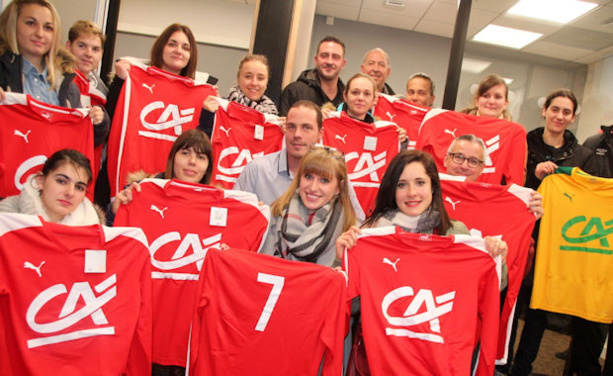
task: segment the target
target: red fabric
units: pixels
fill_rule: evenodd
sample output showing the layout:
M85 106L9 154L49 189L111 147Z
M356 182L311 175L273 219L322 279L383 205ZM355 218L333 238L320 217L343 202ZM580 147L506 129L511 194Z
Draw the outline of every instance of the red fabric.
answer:
M473 134L481 138L485 143L488 153L483 171L478 180L480 182L495 184L501 184L503 176L507 184L515 183L523 186L524 182L526 159L526 131L521 125L510 121L483 116L477 116L439 109L432 109L425 117L420 129L419 135L417 140L416 149L423 150L433 155L439 171L445 171L444 158L452 141L458 136L465 134Z
M423 119L430 109L430 108L423 107L410 103L406 100L383 94L379 94L374 111L374 114L377 118L393 122L406 130L409 141L408 149L414 149L419 133L419 129Z
M165 170L168 154L174 141L184 131L198 127L203 100L210 95L216 95L216 91L209 85L197 85L190 79L172 74L153 67L143 69L136 65L132 65L119 97L109 136L107 151L107 159L108 173L112 197L125 186L128 173L140 170L153 174Z
M264 376L287 375L317 375L323 355L324 361L321 375L326 376L337 376L342 374L344 323L344 307L343 298L346 291L346 280L343 274L331 268L304 262L297 262L234 249L223 251L212 249L207 254L201 276L196 311L193 322L190 353L190 375L260 375ZM269 320L264 323L262 319L269 312Z
M441 178L442 190L445 207L451 218L461 221L470 229L479 230L483 236L497 236L502 235L502 240L506 241L509 248L506 260L508 271L508 284L506 296L502 309L498 339L497 360L502 364L506 364L507 355L506 350L512 323L512 316L527 262L532 231L536 220L534 214L530 213L527 204L532 190L515 185L509 186L492 185L479 183L452 181Z
M399 151L397 127L394 123L384 122L379 122L372 124L365 123L351 118L344 112L340 112L338 116L331 116L323 122L324 133L322 139L324 144L342 150L345 154L345 160L347 165L348 177L352 183L358 200L365 214L368 215L372 211L382 177L390 162Z
M132 228L110 228L97 225L76 228L42 221L37 217L18 214L2 214L0 218L0 331L6 335L0 342L4 341L0 357L0 370L11 370L12 375L45 375L54 374L71 376L82 375L151 375L151 290L149 256L145 238L141 230ZM88 250L105 250L106 270L99 273L84 273Z
M259 157L281 150L283 145L283 135L278 118L272 115L265 115L253 109L234 102L228 102L226 108L220 106L216 114L214 129L212 133L213 153L214 162L212 184L227 189L232 189L236 180L247 163ZM264 127L260 139L256 138L256 126Z
M259 206L255 195L244 192L223 190L204 185L186 183L173 180L152 179L141 182L141 192L134 192L136 198L128 205L122 205L116 215L115 225L141 227L149 240L151 254L153 286L153 361L160 364L186 367L188 338L199 274L208 248L217 247L224 243L230 246L258 252L268 227L269 209L265 206ZM210 225L211 212L220 208L227 209L227 223L225 227Z
M7 98L0 106L0 159L0 198L18 194L29 175L40 171L47 158L57 150L68 148L78 150L91 160L93 159L93 130L91 121L84 111L77 109L70 109L54 106L34 100L29 96L22 94L7 93ZM91 185L87 195L91 200L93 193L93 188Z
M491 376L494 371L496 340L498 329L499 299L499 277L496 270L496 263L484 250L483 239L459 235L448 237L433 235L406 233L393 226L363 230L364 236L359 237L356 246L345 252L344 267L348 274L349 280L347 300L361 295L362 326L371 375L469 375L478 323L481 324L481 350L476 374Z

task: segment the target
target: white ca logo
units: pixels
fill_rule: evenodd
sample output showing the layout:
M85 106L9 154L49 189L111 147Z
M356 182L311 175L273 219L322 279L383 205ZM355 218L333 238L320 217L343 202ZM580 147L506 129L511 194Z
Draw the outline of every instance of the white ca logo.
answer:
M416 332L406 329L386 328L386 335L414 338L439 343L444 343L443 335L435 334L441 332L439 317L452 311L453 303L455 296L455 291L434 297L431 290L423 289L419 290L404 313L402 317L391 316L388 311L391 305L398 300L415 295L413 289L407 285L396 289L387 294L382 301L382 312L389 325L395 326L408 327L418 325L429 321L431 333ZM417 313L422 306L425 305L425 312Z
M385 166L387 152L385 151L374 156L368 152L363 153L361 156L356 152L351 152L346 155L346 163L354 159L359 158L355 166L353 173L348 174L349 179L353 181L365 176L369 174L371 182L377 182L374 186L378 186L379 178L377 172L377 170ZM357 184L360 182L354 182L354 186L364 186L363 184Z
M24 175L30 171L35 167L44 165L47 159L47 157L43 155L37 155L26 160L19 166L15 174L14 183L16 188L21 191L23 187L22 179L25 180Z
M264 156L264 152L260 152L252 154L250 150L246 149L239 150L239 148L235 146L231 146L222 150L219 156L219 159L217 165L217 169L222 175L216 175L215 179L230 182L235 182L237 177L243 170L245 165L257 158ZM222 166L222 162L227 156L238 154L235 160L231 163L230 167L226 167Z
M495 173L495 166L493 166L493 162L491 158L491 155L500 148L500 136L496 135L490 139L485 141L487 147L483 173Z
M141 124L147 129L155 131L159 131L174 127L174 132L177 137L183 132L182 125L192 121L195 110L194 108L190 108L179 110L178 106L174 104L168 104L167 106L161 101L155 101L145 106L142 110L140 116ZM174 136L147 131L138 131L139 135L150 138L161 139L171 141L173 141L177 138ZM160 109L164 109L164 110L154 123L149 123L146 119L148 115L154 111Z
M171 271L195 263L198 271L200 271L207 252L210 247L218 247L221 240L221 234L217 234L201 240L198 234L187 233L182 240L179 232L169 232L159 237L150 244L151 261L152 265L165 272L152 271L152 278L157 279L198 280L198 273L183 273L174 272L168 273L164 271ZM163 261L156 258L156 254L165 244L180 241L180 243L169 261ZM193 253L186 256L187 252L191 248Z
M26 314L26 320L31 329L42 334L55 333L66 329L89 316L95 325L108 325L108 321L101 308L117 295L116 280L115 274L92 288L88 282L78 282L74 283L58 316L58 321L43 323L38 323L36 317L48 302L60 295L67 293L66 285L58 284L50 287L38 294L29 307ZM27 341L28 348L36 347L100 335L113 335L115 331L113 326L95 327L91 329L81 330L50 336L32 339ZM76 311L77 303L81 298L85 305ZM93 290L102 295L97 297Z

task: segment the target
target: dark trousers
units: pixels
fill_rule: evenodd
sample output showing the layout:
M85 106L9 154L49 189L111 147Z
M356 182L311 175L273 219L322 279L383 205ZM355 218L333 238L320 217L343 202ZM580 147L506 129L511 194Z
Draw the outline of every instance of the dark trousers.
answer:
M601 376L601 367L599 363L599 358L602 351L608 330L608 325L591 321L576 317L573 317L571 328L571 335L572 333L571 343L565 366L564 375L593 376Z
M546 312L541 310L535 310L529 308L526 313L525 322L517 351L515 355L513 366L511 374L514 376L527 376L531 374L532 370L532 364L536 358L544 332L547 326L547 319Z

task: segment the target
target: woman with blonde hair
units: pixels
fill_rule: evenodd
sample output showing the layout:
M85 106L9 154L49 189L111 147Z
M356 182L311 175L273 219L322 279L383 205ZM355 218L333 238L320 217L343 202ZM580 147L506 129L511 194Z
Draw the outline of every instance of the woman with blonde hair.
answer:
M80 92L75 82L75 57L60 45L61 29L59 16L53 5L45 0L13 0L0 15L0 100L4 100L7 92L22 93L30 95L34 99L53 105L72 108L82 107ZM94 141L95 147L103 142L109 130L110 119L101 107L95 106L88 112L94 126Z
M268 234L261 252L291 260L312 262L328 266L338 265L335 255L335 241L345 231L357 224L357 218L349 197L347 171L343 153L336 149L316 145L312 145L310 151L302 158L295 177L287 191L271 205L272 217Z

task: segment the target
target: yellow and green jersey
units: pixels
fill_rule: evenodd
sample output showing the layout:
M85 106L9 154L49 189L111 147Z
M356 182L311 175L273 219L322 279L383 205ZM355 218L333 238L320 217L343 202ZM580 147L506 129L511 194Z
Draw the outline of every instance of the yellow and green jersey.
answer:
M544 215L541 222L536 255L534 285L531 303L531 308L573 315L592 321L611 323L613 319L613 179L598 178L590 175L577 168L560 167L556 172L544 179L538 190L543 196Z

